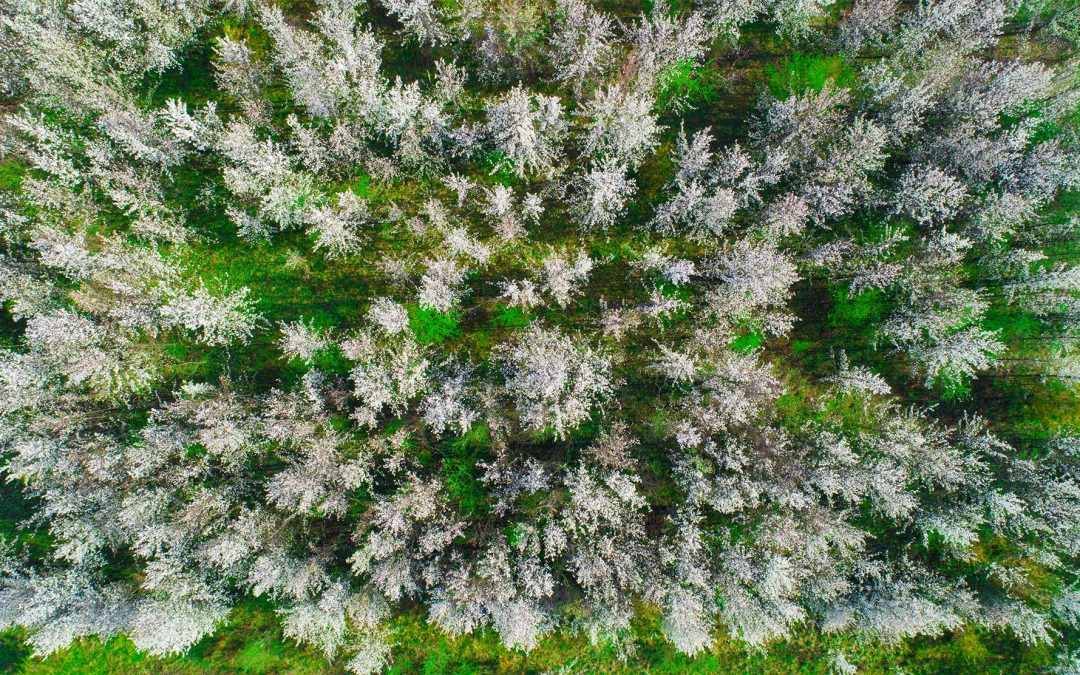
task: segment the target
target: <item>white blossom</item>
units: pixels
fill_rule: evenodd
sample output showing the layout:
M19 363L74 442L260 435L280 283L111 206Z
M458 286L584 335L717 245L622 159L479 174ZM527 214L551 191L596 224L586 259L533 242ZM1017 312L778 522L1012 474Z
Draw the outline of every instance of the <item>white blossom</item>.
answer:
M284 355L288 358L301 360L310 363L316 354L328 346L329 342L311 323L305 323L301 321L281 324L281 331L282 335L279 344Z
M454 261L447 259L430 261L427 270L420 280L419 299L420 305L444 312L450 311L457 306L464 292L462 286L467 272Z
M573 204L581 211L580 221L584 228L605 230L610 228L625 213L626 203L635 190L635 186L626 174L626 169L624 165L606 162L598 166L595 166L577 179L578 194Z
M542 261L541 277L543 290L551 295L559 306L563 307L570 301L572 297L580 292L580 287L586 281L593 266L593 261L583 252L579 251L577 256L572 260L563 254L554 251Z
M374 300L369 310L368 315L372 323L390 335L396 335L409 329L409 318L407 310L401 305L387 298L380 297Z
M612 58L612 41L614 37L614 21L607 15L590 7L584 0L559 0L557 4L558 19L554 33L551 38L552 49L551 53L558 79L569 82L579 87L588 79L602 73Z
M196 290L177 295L161 308L161 315L167 325L182 327L197 334L208 345L223 345L236 342L245 343L249 340L258 318L248 297L250 291L246 288L221 296L212 295L205 285L200 285Z
M499 349L498 358L507 380L506 385L507 393L514 399L523 427L538 432L550 427L557 438L564 438L567 433L587 418L596 404L612 392L609 357L584 345L578 345L562 333L534 325L526 329L514 342Z
M966 198L966 191L962 183L936 167L912 168L902 179L898 190L896 212L908 215L921 224L942 223L956 214Z
M531 94L519 85L505 95L489 105L487 109L487 129L492 138L495 148L506 155L503 165L514 170L520 176L524 176L526 172L548 173L560 154L559 142L566 129L562 105L558 99L540 94Z
M310 225L309 233L315 235L315 249L325 249L328 257L335 258L357 253L362 249L361 228L368 224L368 211L365 203L352 192L346 191L338 194L336 208L331 208L324 206L312 209L305 217Z
M625 92L615 87L609 87L599 91L580 114L588 120L588 133L584 140L584 151L589 154L608 158L631 167L637 166L658 143L660 128L652 111L654 103L650 96L634 92Z

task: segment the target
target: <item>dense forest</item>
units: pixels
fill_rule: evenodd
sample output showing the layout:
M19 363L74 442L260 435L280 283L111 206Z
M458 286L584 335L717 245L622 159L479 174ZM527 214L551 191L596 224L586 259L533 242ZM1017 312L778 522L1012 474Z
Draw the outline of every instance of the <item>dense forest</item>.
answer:
M643 673L1080 673L1080 4L1067 0L369 0L0 0L0 632L0 667L27 673Z

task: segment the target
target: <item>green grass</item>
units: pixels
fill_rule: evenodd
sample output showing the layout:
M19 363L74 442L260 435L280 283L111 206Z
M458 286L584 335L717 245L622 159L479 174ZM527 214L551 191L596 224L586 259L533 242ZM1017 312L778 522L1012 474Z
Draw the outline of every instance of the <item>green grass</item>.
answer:
M932 383L934 388L945 401L962 401L970 398L973 390L971 378L962 375L958 373L943 372L934 379Z
M833 304L829 314L829 318L833 326L839 328L854 328L858 329L877 322L884 318L888 311L889 303L883 292L876 289L868 289L852 296L845 284L835 289L832 296Z
M458 338L461 333L459 326L461 317L460 313L451 311L446 314L433 309L411 305L408 308L410 327L416 337L417 342L423 345L432 345Z
M481 517L489 512L489 496L480 478L485 470L477 464L486 459L490 440L487 427L482 424L475 424L465 435L449 441L440 456L441 474L448 497L466 518Z
M795 52L778 64L766 66L765 70L768 80L769 92L776 98L785 99L793 95L821 91L828 82L838 87L849 88L857 85L858 79L856 71L845 63L841 57L836 56Z
M676 652L662 635L657 610L641 605L633 622L633 648L622 658L613 646L591 645L580 634L548 635L529 653L504 649L490 629L457 638L437 630L416 610L406 610L393 619L390 626L395 647L394 660L388 672L402 675L417 673L545 673L564 668L567 673L653 674L720 673L731 675L829 674L830 651L839 649L860 666L860 673L890 673L901 667L911 673L970 675L975 674L1038 674L1050 660L1051 647L1025 647L1003 634L977 630L957 631L938 639L919 638L894 648L841 635L823 636L803 631L759 650L749 649L722 633L709 650L691 659ZM4 633L0 645L1 666L12 672L40 675L66 674L77 675L283 673L302 675L321 673L344 674L342 661L327 664L320 654L283 638L280 620L262 601L247 601L233 610L229 622L183 657L156 658L139 654L129 640L119 637L104 643L88 638L44 660L29 657L26 652L4 647L18 642L16 633Z
M0 162L0 190L15 192L19 189L26 171L26 166L19 160L13 158Z
M693 108L707 104L715 99L722 88L722 76L716 70L697 66L692 60L676 62L659 75L657 89L657 108L661 110Z
M816 344L811 340L792 339L791 344L791 348L794 354L800 354L813 348Z
M735 351L742 353L748 353L753 351L761 345L764 339L764 335L759 331L754 331L750 333L736 338L728 346Z
M528 326L534 318L526 311L516 307L503 307L492 317L492 322L495 326L503 328L522 328Z

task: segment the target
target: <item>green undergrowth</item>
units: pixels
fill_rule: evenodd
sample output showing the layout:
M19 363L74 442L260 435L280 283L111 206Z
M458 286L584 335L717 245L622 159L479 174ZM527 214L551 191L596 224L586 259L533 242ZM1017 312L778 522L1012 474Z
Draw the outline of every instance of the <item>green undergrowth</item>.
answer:
M390 623L396 653L389 674L581 673L638 674L722 673L729 675L829 674L831 651L840 649L865 673L889 673L901 668L912 674L1037 674L1049 660L1050 647L1024 648L1008 637L979 630L959 630L937 639L919 638L894 648L843 635L822 636L805 630L760 650L750 650L722 633L708 651L692 658L677 653L663 637L657 610L642 605L633 622L634 640L630 649L591 645L576 634L549 635L529 654L502 648L493 632L486 630L457 638L433 629L418 610L405 611ZM269 674L345 674L342 661L327 665L320 654L283 637L280 620L265 602L250 599L235 608L226 624L183 657L156 658L138 653L129 640L119 636L103 644L96 639L86 639L43 660L32 658L13 631L0 635L0 664L9 671L31 675L60 674L97 675L186 675L218 673Z
M415 335L417 342L423 345L434 345L457 338L462 334L459 325L461 318L460 312L440 312L434 309L412 305L408 307L409 317L409 325Z
M858 80L857 72L839 56L795 52L776 65L769 64L765 69L770 94L776 98L785 99L793 95L820 91L828 84L841 88L851 88L857 86Z

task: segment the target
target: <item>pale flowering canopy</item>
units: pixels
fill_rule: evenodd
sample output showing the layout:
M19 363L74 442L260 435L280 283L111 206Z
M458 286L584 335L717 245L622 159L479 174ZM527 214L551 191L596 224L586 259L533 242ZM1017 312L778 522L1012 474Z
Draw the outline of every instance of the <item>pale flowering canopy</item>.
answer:
M134 649L151 670L342 670L360 675L420 668L712 672L744 646L754 669L772 673L796 644L802 669L817 672L934 672L951 663L973 672L1078 672L1080 453L1076 416L1080 361L1078 13L1070 0L699 0L619 6L594 0L318 0L302 3L273 0L0 0L0 473L6 482L0 542L0 619L13 669L108 669ZM258 660L234 641L258 633Z

